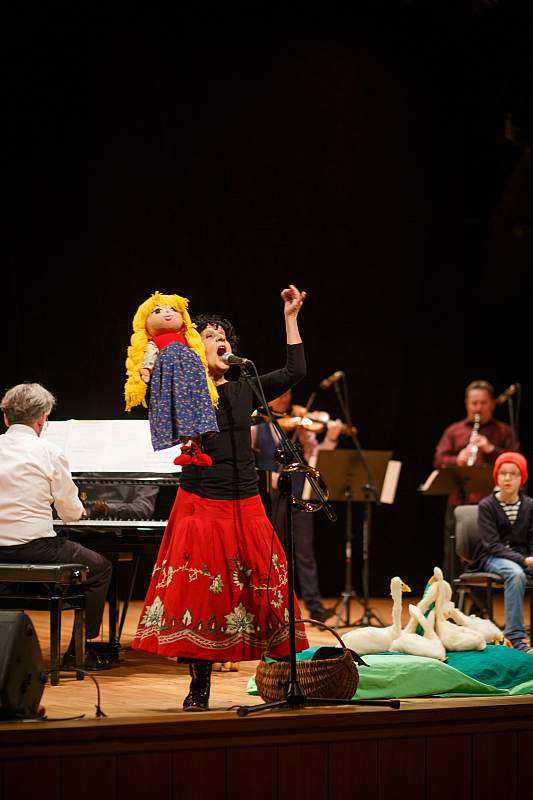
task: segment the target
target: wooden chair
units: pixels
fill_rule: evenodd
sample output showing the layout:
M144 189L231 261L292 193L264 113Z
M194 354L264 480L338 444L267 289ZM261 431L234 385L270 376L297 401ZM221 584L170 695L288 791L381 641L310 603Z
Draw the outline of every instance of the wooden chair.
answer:
M63 611L74 610L75 669L83 670L85 655L85 596L82 588L89 569L86 565L76 564L30 564L0 563L0 584L6 584L7 591L0 594L0 608L46 610L50 613L51 664L50 681L53 686L59 684L59 672L61 665L61 620ZM76 672L76 680L84 680L83 672Z
M456 553L463 563L467 564L472 561L475 547L479 538L478 523L478 505L464 505L454 508ZM494 590L503 590L503 584L501 576L491 572L464 572L454 580L454 589L458 594L457 607L463 612L466 593L471 588L480 588L486 591L486 606L489 617L493 622L493 598ZM529 627L530 635L533 635L533 579L528 578L526 585L526 597L529 597L530 618Z

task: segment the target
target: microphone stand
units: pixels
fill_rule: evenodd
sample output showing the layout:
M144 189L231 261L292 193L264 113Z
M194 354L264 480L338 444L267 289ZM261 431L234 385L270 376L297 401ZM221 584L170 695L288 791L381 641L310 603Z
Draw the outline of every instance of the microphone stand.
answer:
M244 379L264 407L270 421L279 436L280 448L280 456L283 464L278 485L279 492L286 500L286 526L288 581L289 674L289 680L286 688L284 700L247 706L238 706L236 712L239 717L265 711L339 705L383 705L399 709L400 701L331 699L306 697L299 684L297 674L296 647L296 630L294 596L294 556L292 514L294 499L292 495L292 471L310 470L300 455L294 443L290 440L274 418L266 401L260 378L252 361L247 363L254 369L256 385L249 374L243 372ZM307 478L312 486L328 519L334 523L337 518L318 482L312 472L307 472ZM302 470L290 468L301 466Z
M303 416L304 419L312 406L316 397L317 392L315 390L309 397L306 404ZM291 440L296 443L299 427L299 426L296 426L292 435Z
M509 419L512 432L513 449L517 449L519 445L519 415L521 396L521 384L516 383L516 413L515 415L514 397L510 396L508 397Z
M384 623L369 605L369 558L371 535L371 523L372 505L371 496L378 505L379 499L373 476L360 444L356 430L352 423L346 376L343 372L342 378L343 384L343 392L339 386L339 381L335 382L334 386L349 433L361 460L365 471L367 480L361 487L365 499L363 507L363 535L362 539L363 551L363 567L362 571L363 591L362 603L354 590L352 580L352 544L353 540L352 521L352 492L351 487L347 486L345 493L347 501L346 518L346 547L345 570L345 586L337 615L336 629L340 627L369 627L374 619L378 626L384 627ZM350 617L350 607L352 600L363 604L363 614L353 622ZM342 615L344 608L346 613L343 620Z
M507 402L508 406L509 419L512 435L512 447L515 451L519 445L519 417L521 398L521 383L511 384L502 394L496 398L496 404L501 405ZM514 396L516 393L516 412L515 414Z

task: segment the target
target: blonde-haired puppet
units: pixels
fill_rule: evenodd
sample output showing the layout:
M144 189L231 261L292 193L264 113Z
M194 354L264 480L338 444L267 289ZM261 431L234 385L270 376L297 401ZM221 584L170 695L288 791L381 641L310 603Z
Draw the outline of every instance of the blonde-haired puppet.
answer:
M201 337L191 321L188 311L188 299L175 295L166 295L156 292L140 305L133 319L133 331L126 361L127 379L125 386L126 411L140 404L146 406L147 383L150 383L149 421L153 448L157 451L168 448L180 442L187 442L175 463L185 465L211 466L211 458L201 451L201 436L218 432L214 408L218 400L217 390L208 373L207 362Z

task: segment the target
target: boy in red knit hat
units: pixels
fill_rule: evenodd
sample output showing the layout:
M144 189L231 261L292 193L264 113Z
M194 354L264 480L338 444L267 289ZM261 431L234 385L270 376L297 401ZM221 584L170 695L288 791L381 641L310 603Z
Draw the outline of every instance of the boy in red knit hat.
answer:
M533 578L533 499L525 495L522 490L528 478L527 462L522 454L514 452L503 452L494 463L493 474L496 486L492 495L483 499L479 504L478 522L480 537L472 562L469 566L470 570L491 572L500 575L504 584L505 616L505 635L516 649L533 654L533 648L526 644L523 609L525 589L527 578Z

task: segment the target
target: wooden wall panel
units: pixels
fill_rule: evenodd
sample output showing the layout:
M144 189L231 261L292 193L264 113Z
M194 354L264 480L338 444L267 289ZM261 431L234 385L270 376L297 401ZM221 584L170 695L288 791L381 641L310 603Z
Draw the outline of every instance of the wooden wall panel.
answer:
M61 767L59 758L43 758L41 759L27 759L14 761L4 764L4 800L21 800L21 798L34 798L38 800L61 800Z
M320 744L312 744L308 745L295 745L279 746L278 751L278 776L279 798L291 798L291 800L323 800L328 797L328 746Z
M172 756L172 800L212 800L226 797L226 751L222 748L174 752Z
M346 798L358 796L367 800L378 800L378 746L376 741L361 740L352 742L333 744L329 746L329 800L342 800Z
M425 739L416 739L396 739L381 741L378 750L379 772L379 797L385 800L398 796L407 797L411 800L423 800L426 796L425 786L426 776L426 744Z
M61 764L62 797L74 800L95 800L96 795L99 800L115 800L117 788L117 771L116 758L112 756L77 756L70 758L63 758Z
M504 797L508 800L515 800L517 787L517 734L513 732L478 734L473 737L473 800L499 800Z
M458 736L432 737L427 740L426 758L427 770L427 794L428 800L471 800L472 794L472 737L468 735L460 735Z
M240 747L232 748L227 751L227 800L275 800L277 796L278 767L276 746ZM226 797L226 795L220 794L215 797Z
M117 800L132 800L132 798L146 798L146 800L171 800L171 753L139 753L118 756L117 765Z
M529 793L533 794L533 731L525 731L518 734L518 784L517 789L518 793L518 797L526 798Z

